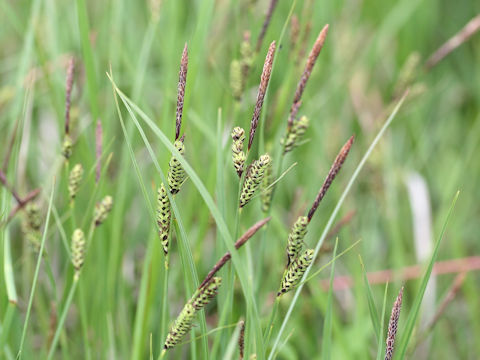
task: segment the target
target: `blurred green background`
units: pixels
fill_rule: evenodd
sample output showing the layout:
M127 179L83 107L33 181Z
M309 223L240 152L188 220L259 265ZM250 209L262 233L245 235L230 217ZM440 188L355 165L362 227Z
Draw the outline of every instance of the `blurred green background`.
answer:
M277 184L268 232L252 239L249 249L239 251L254 278L256 302L263 328L267 325L272 303L284 269L286 241L291 223L310 206L339 149L353 133L357 137L350 155L310 225L305 242L313 248L352 173L404 90L410 86L410 93L391 126L370 157L342 207L339 218L355 210L352 220L339 231L339 253L360 238L362 242L336 262L335 275L352 275L355 286L335 293L332 317L331 358L367 359L375 356L376 340L371 323L358 254L362 257L368 272L426 263L432 242L438 237L456 190L461 192L439 252L438 260L460 259L480 253L478 238L480 154L480 35L475 35L431 69L423 65L431 54L480 12L479 1L409 0L278 1L260 51L253 62L241 103L233 99L229 76L231 60L238 59L244 31L250 31L252 46L257 40L269 2L265 0L196 0L109 1L1 0L0 17L0 156L6 156L13 133L12 155L5 174L21 195L41 186L39 201L45 219L52 182L56 177L54 205L46 246L47 260L42 265L23 351L23 358L46 357L49 341L71 280L72 271L65 245L74 229L69 210L66 175L60 153L64 128L66 63L71 55L76 61L72 99L72 134L75 144L70 164L83 163L87 177L79 192L73 214L78 225L86 222L91 210L88 204L110 193L116 202L110 218L96 231L56 356L65 359L147 358L151 334L155 359L163 341L161 323L170 324L190 295L178 244L172 240L168 295L163 290L163 256L150 214L131 160L115 106L112 85L105 73L111 70L116 83L173 142L179 61L185 42L189 48L189 63L182 131L185 135L186 157L215 200L233 235L238 180L230 163L230 132L233 126L249 127L263 62L269 42L277 40L276 59L261 119L263 130L258 132L252 154L255 159L261 150L273 151L283 133L296 85L313 42L324 25L330 24L327 40L304 93L300 114L310 117L307 141L284 158L283 169L298 162ZM37 257L21 234L21 214L0 228L3 277L0 283L0 357L15 358L18 351ZM479 273L472 270L426 340L410 350L410 357L422 359L478 359L480 331ZM283 359L320 359L327 295L320 283L330 275L328 270L308 281L289 321L277 357ZM176 198L200 280L225 250L209 210L194 184L188 180ZM120 106L140 173L153 207L160 178L143 141L122 104ZM435 287L429 287L411 345L415 345L423 324L428 322L457 274L437 276ZM399 334L421 281L397 279L388 287L386 320L399 287L406 284ZM113 155L99 185L94 182L96 119L103 126L103 166L109 154ZM142 122L147 137L164 172L172 154ZM240 234L263 216L258 197L242 212ZM203 358L200 339L169 352L168 358ZM232 326L209 336L209 346L220 333L220 347L215 358L226 358L234 331ZM227 325L246 315L241 288L235 286L235 302ZM220 292L217 305L206 310L207 329L215 329L226 293ZM10 306L6 265L11 260L18 303ZM292 7L301 29L297 42L293 45L289 13ZM15 205L10 194L2 187L2 216ZM378 312L382 304L384 285L372 285ZM290 294L283 299L279 308L280 320L291 300ZM314 271L332 258L326 252L314 266ZM161 302L168 301L168 319L161 319ZM191 336L202 335L198 325ZM221 272L228 277L230 266Z

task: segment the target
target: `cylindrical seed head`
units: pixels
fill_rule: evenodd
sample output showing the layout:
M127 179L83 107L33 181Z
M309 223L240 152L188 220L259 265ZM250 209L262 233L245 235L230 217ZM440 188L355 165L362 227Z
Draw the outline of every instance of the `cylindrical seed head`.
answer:
M72 263L75 270L75 276L78 277L80 270L83 265L85 257L85 249L86 245L84 233L81 229L76 229L73 234L72 239L72 247L71 251L72 255Z
M313 259L314 250L308 249L293 262L289 267L281 283L280 289L277 294L278 297L288 292L294 288L300 281L303 275L308 267L311 263Z
M186 333L191 329L196 311L192 304L188 301L175 321L173 326L168 334L164 345L164 349L170 349L176 346L181 340Z
M296 147L297 147L300 141L307 129L309 125L309 121L306 116L302 116L301 118L294 121L292 126L288 132L287 131L286 139L282 139L282 143L284 146L284 154L288 153Z
M394 346L397 330L400 313L402 303L403 293L403 287L402 287L395 301L392 309L391 316L389 322L388 332L386 342L385 360L391 360L393 356L394 350Z
M222 280L220 277L214 277L198 291L198 295L194 297L191 301L193 306L196 310L200 310L210 302L216 295L219 287L220 287Z
M172 156L169 163L168 182L170 189L171 193L175 194L179 192L181 186L185 180L186 176L185 171L176 157ZM178 139L180 140L175 141L174 145L179 152L183 156L185 152L185 147L182 139Z
M261 187L261 202L262 212L267 213L270 207L271 203L271 199L273 191L273 187L269 187L273 182L273 170L272 161L270 161L270 162L267 166Z
M169 245L169 236L171 221L171 213L170 202L167 193L167 191L163 183L158 189L157 206L157 222L159 230L159 234L165 257L168 253Z
M73 143L71 138L67 133L64 138L64 140L62 144L62 155L66 158L64 159L68 159L70 158L72 154L72 151Z
M70 199L73 200L76 196L78 192L83 176L84 170L83 171L83 166L80 164L76 164L70 172L68 189L69 191Z
M287 246L287 268L297 258L302 248L304 238L307 232L308 220L307 216L300 216L294 224L288 237Z
M234 99L238 101L241 99L243 91L243 82L242 65L240 61L236 59L235 59L231 62L230 67L230 85Z
M232 159L234 167L239 177L243 174L244 165L246 157L243 149L245 138L245 132L243 128L239 127L235 127L232 131L231 135L232 137Z
M29 202L25 207L25 211L24 218L22 222L22 231L28 243L36 253L40 250L40 238L41 234L40 232L41 226L41 222L40 211L37 203L33 202Z
M100 202L96 204L94 212L94 220L95 226L98 226L103 223L106 219L113 206L113 198L110 196L105 196Z
M254 195L256 191L259 187L264 178L265 172L271 160L270 156L267 154L263 155L251 165L245 179L240 197L239 207L242 208L249 202Z

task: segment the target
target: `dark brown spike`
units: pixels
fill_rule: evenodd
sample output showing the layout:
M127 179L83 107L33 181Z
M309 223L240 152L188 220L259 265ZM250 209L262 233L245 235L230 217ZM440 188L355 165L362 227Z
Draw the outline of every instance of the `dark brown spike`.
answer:
M354 136L353 134L341 149L328 173L326 178L311 208L308 213L308 219L310 222L321 201L325 195L331 184L340 170L342 166L346 159L354 140Z
M264 99L270 78L272 69L276 45L274 40L270 45L269 49L266 56L261 77L260 84L258 92L257 99L251 123L250 134L249 138L248 151L251 148L258 123Z
M182 118L183 109L185 93L186 81L188 66L188 48L186 42L184 48L182 55L180 67L177 94L176 120L175 135L175 140L179 140Z
M394 346L397 330L400 313L401 309L403 294L404 287L402 286L393 306L389 323L387 339L386 341L385 360L390 360L393 358Z
M256 48L256 52L259 52L261 48L262 43L269 25L274 11L278 2L278 0L271 0L267 11L265 19L263 23L261 31L257 40Z
M74 73L74 57L72 56L68 61L66 77L66 87L65 110L65 134L69 135L70 127L70 119L71 97L71 93L73 85Z
M268 217L262 220L261 220L256 223L251 227L236 241L234 245L237 250L242 246L262 227L271 220L271 217ZM217 262L207 275L203 281L198 288L201 288L210 281L213 277L231 258L231 252L226 252Z
M244 357L244 345L245 327L245 321L242 320L240 323L241 323L241 325L238 343L239 347L239 359L242 360Z

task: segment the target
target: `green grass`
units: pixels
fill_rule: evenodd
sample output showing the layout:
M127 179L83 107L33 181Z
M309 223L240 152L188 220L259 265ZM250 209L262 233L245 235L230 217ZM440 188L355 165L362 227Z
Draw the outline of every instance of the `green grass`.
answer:
M16 204L10 192L0 185L0 359L25 358L92 359L158 359L171 324L211 267L228 249L233 258L218 274L225 280L216 299L198 314L192 332L163 357L171 359L237 358L238 319L246 320L245 344L246 358L255 353L258 359L353 359L382 358L391 304L400 286L405 285L395 358L476 358L480 350L479 273L472 271L420 350L413 348L423 323L428 321L421 307L423 296L433 296L437 305L456 274L436 276L436 294L427 293L433 262L480 255L478 236L479 191L480 111L479 34L474 36L428 72L421 67L428 56L480 12L480 4L465 0L453 4L445 0L383 2L378 0L325 2L309 0L279 1L259 54L255 54L242 102L234 102L229 84L230 63L239 56L244 30L248 30L255 45L269 1L229 0L74 1L2 1L0 28L0 161L1 168L12 135L14 140L6 175L21 196L38 187L43 189L37 201L41 208L43 257L32 251L21 230L23 211L7 224L3 223ZM268 45L274 40L278 42L272 75L249 161L268 151L272 155L274 171L280 178L275 184L270 223L237 252L233 241L264 216L258 195L238 214L238 179L231 163L231 127L242 126L248 132L260 75ZM354 133L356 140L344 165L308 227L305 245L315 249L316 260L295 290L274 301L284 271L287 235L294 220L308 210L340 146ZM367 272L417 265L411 206L406 183L412 171L418 173L427 184L434 239L434 251L417 278L406 281L396 278L386 283L368 283ZM330 24L328 37L306 88L299 114L309 116L310 124L302 145L282 158L279 140L284 134L295 87L314 39L325 24ZM176 156L189 175L179 194L171 198L174 219L167 272L155 221L156 189L166 178L170 156ZM77 287L70 260L70 239L76 224L87 234L95 203L112 194L115 206L105 223L95 229ZM60 154L64 123L65 65L69 55L75 56L76 68L72 102L73 156L66 166ZM174 149L175 107L180 56L186 42L190 51L182 130L185 134L186 158ZM406 99L396 90L405 62L414 51L422 57ZM72 208L69 204L66 173L77 163L84 165L85 178ZM306 54L298 60L301 45L291 48L291 17L298 16L301 42L308 22L312 29L306 38ZM102 176L95 184L95 125L100 118L103 130ZM352 284L348 290L333 290L328 276L351 276ZM326 235L343 216L354 209L355 215L333 238ZM57 328L58 345L52 352L49 346ZM459 189L461 193L452 212L448 206Z

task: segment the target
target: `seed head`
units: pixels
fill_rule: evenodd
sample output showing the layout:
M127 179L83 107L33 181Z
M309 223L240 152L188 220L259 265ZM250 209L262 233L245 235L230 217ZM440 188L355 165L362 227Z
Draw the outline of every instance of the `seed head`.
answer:
M177 345L181 340L186 333L191 329L196 311L192 304L188 301L175 321L173 326L168 334L164 345L164 349L170 349Z
M269 6L263 23L261 31L257 40L256 49L257 53L260 50L263 40L271 20L271 18L278 2L278 0L270 0Z
M391 316L389 322L388 333L386 343L385 360L391 360L393 356L394 348L394 344L396 336L399 317L402 303L403 293L403 287L402 287L395 301L392 309Z
M68 135L69 133L70 118L71 98L71 93L73 84L74 74L74 59L72 55L69 60L67 67L66 84L65 110L65 134Z
M283 279L279 290L276 296L280 296L288 292L294 288L300 281L303 275L308 267L311 263L313 259L314 250L308 249L291 264L288 269Z
M258 123L264 99L267 89L272 69L276 45L274 40L270 45L269 49L266 56L262 73L261 78L260 85L258 90L257 99L251 123L249 139L248 150L251 148Z
M311 208L308 213L308 220L310 221L319 205L337 174L340 170L342 166L346 159L354 140L353 134L349 139L344 145L341 149L330 169L324 182L318 193L316 198Z
M232 159L234 167L239 177L243 174L244 165L246 157L243 149L245 138L245 132L243 128L239 127L235 127L232 131L232 148L231 146L232 152Z
M253 163L249 169L245 178L245 179L240 197L239 207L242 208L249 202L254 195L263 180L266 170L271 160L270 156L266 153Z
M94 212L94 220L95 226L98 226L102 224L106 219L113 206L113 198L110 196L105 196L100 202L96 204Z
M72 149L73 145L71 137L67 134L66 133L62 146L62 155L66 158L64 159L68 159L71 157L72 153Z
M266 213L269 209L271 204L271 199L273 191L273 187L269 187L273 182L273 170L272 163L271 160L267 166L263 180L261 186L261 201L262 211Z
M86 244L84 234L81 229L76 229L73 234L72 239L72 250L71 248L72 256L72 263L75 270L75 277L78 278L80 270L83 265L85 257L85 250Z
M218 288L221 283L221 278L214 277L202 287L196 291L192 298L187 302L168 334L164 345L164 349L168 349L172 348L178 344L186 333L189 331L192 326L196 312L201 309L210 302L212 298L216 295Z
M168 182L170 189L171 193L174 194L178 193L186 177L185 171L176 157L172 156L169 163ZM185 147L182 139L180 139L175 141L174 145L179 152L183 156L185 152Z
M302 248L304 238L307 232L308 220L307 216L300 216L294 224L288 237L287 246L287 268L291 265L298 256Z
M214 277L200 289L197 296L194 297L191 302L193 306L196 310L200 310L205 306L216 296L218 289L221 284L222 280L220 277Z
M243 81L242 66L240 61L236 59L231 62L230 67L230 85L232 92L233 96L235 100L240 101L243 91Z
M69 183L68 187L70 198L73 202L78 192L80 185L81 182L83 178L83 172L84 174L83 166L80 164L76 164L73 168L70 173L69 179Z
M242 320L241 323L240 333L238 342L239 348L239 359L242 360L243 360L244 356L244 347L245 325L245 321Z
M303 116L299 119L294 121L291 127L286 136L286 139L282 141L284 148L284 154L288 153L296 147L297 147L299 142L308 128L309 122L308 118L305 116Z
M168 253L169 245L169 236L171 220L171 213L170 202L167 193L167 191L163 183L158 189L157 206L157 222L159 229L159 234L165 257Z
M22 222L22 231L29 244L30 244L35 252L38 252L40 249L40 238L41 234L40 231L41 227L41 223L40 210L36 202L29 202L25 207L25 211L24 218Z
M179 74L179 79L177 93L177 98L176 119L175 140L179 140L181 125L182 117L184 101L185 93L186 81L188 66L188 48L186 43L184 49L182 55Z

